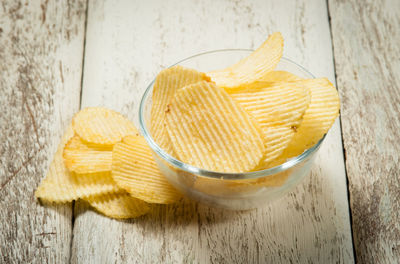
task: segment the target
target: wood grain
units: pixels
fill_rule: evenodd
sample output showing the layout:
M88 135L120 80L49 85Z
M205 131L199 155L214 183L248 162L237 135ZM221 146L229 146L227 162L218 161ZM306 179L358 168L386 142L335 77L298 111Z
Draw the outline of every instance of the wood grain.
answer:
M399 143L400 137L400 46L400 2L387 0L379 1L353 1L330 1L329 6L331 18L338 87L342 101L342 118L344 145L346 156L346 166L348 175L354 239L358 263L400 263L400 147Z
M43 1L12 1L4 0L0 6L0 157L0 263L69 263L72 228L72 205L41 206L34 196L34 192L40 181L44 176L65 127L79 106L86 1L67 2Z
M85 209L85 205L77 203L71 262L77 263L248 263L353 263L353 258L346 184L339 123L337 122L324 142L311 175L295 190L283 198L260 209L246 212L233 212L214 209L188 201L179 205L160 207L152 214L139 219L124 222L112 220ZM334 74L332 52L326 2L322 0L306 1L247 1L146 1L89 1L85 64L82 98L82 106L102 105L122 112L135 121L139 102L143 91L159 70L185 57L209 50L228 48L256 48L272 31L281 31L286 40L285 55L306 67L317 76L325 76L334 81Z

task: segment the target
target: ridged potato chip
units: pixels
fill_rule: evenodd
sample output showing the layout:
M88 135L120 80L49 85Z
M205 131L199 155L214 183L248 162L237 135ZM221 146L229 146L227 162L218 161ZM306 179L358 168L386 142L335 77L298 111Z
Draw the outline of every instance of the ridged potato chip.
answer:
M303 79L296 75L286 71L271 71L257 81L270 82L288 82L301 80Z
M282 56L283 52L283 38L280 32L276 32L269 36L267 40L256 50L250 55L231 66L221 70L212 71L207 73L217 85L224 88L230 88L254 82L265 76L269 72L275 68Z
M165 129L165 115L169 110L168 105L174 96L176 91L187 85L195 83L203 80L210 81L210 78L205 75L205 74L192 69L185 68L181 66L175 66L162 70L157 76L153 87L151 117L151 130L152 136L160 147L168 153L172 155L172 147Z
M295 134L310 103L310 91L302 85L296 82L278 83L254 82L254 83L234 89L229 89L228 94L259 122L263 132L263 138L266 150L264 162L269 162L279 156L288 145ZM262 169L262 163L258 169Z
M303 120L291 142L279 158L280 162L299 155L309 148L316 144L328 131L339 114L339 98L337 90L327 78L321 78L317 79L309 79L296 82L305 86L311 91L311 101L309 106L304 115Z
M128 136L114 146L113 152L112 175L114 180L120 188L124 189L134 197L150 203L154 203L167 204L176 202L181 198L181 194L173 187L168 182L164 175L159 170L153 158L151 150L142 136Z
M112 148L108 147L102 147L98 145L92 146L87 145L81 140L79 136L75 135L67 142L64 149L63 156L66 167L71 171L78 173L93 173L98 172L111 171L112 159Z
M138 132L132 122L131 122L121 114L110 109L99 107L90 107L83 109L75 115L72 121L72 125L76 134L85 142L102 145L112 145L120 141L125 136L138 134Z
M36 197L48 202L69 202L75 199L117 191L118 189L116 185L111 180L110 176L108 174L108 178L102 174L98 177L94 174L87 177L89 175L79 175L69 171L64 165L63 156L63 150L66 143L74 134L72 127L70 126L67 130L62 139L46 176L42 181L35 193Z
M98 186L102 189L104 193L122 191L120 190L122 189L118 188L111 175L111 171L106 171L108 172L86 173L84 174L74 173L74 179L75 177L77 183L81 186Z
M170 110L166 116L167 131L171 140L174 152L181 161L203 169L221 172L241 172L253 169L259 162L263 156L264 152L264 148L261 129L256 121L241 107L221 88L212 83L203 81L185 87L179 90L170 105Z
M85 200L94 208L99 212L106 216L117 219L137 218L138 217L144 215L149 212L150 208L147 203L131 196L125 192L120 192L118 193L107 194L103 195L86 197Z

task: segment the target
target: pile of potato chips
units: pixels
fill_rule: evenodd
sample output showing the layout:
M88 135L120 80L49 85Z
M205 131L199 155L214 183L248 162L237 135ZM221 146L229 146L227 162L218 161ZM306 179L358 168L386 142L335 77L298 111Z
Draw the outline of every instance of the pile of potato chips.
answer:
M204 169L220 172L245 172L270 168L283 163L287 160L300 154L318 142L332 125L339 112L339 98L336 89L326 78L314 79L304 79L285 71L274 71L282 56L283 50L283 38L279 32L273 34L253 53L230 67L220 70L203 73L177 66L164 70L157 76L153 91L152 126L151 131L156 142L171 155L184 162Z
M72 200L83 199L98 211L109 217L118 218L133 218L146 214L150 209L151 203L166 204L176 202L182 196L167 181L165 177L159 171L153 159L151 151L143 137L138 134L137 130L132 123L119 113L105 108L86 108L75 115L70 126L64 135L49 169L48 174L34 194L44 202L71 202Z
M153 89L150 130L153 138L163 150L185 163L204 169L219 172L246 172L271 168L299 155L319 141L330 128L339 113L339 99L336 89L326 78L304 79L285 71L274 71L282 56L283 48L283 39L280 33L274 33L251 55L225 69L204 73L178 66L171 67L160 72L155 81ZM103 108L86 108L76 114L64 135L46 177L36 191L36 197L47 202L68 202L79 199L85 200L98 211L112 218L132 218L146 214L153 203L162 204L175 203L182 195L171 186L160 172L144 139L130 121L117 112ZM262 182L266 186L277 186L284 184L287 175L272 179ZM199 185L209 190L214 181L199 181Z

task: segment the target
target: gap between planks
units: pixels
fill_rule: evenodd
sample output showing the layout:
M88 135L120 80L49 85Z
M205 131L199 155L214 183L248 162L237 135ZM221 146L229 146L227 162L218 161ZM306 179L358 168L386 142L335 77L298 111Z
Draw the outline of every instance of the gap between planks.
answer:
M83 82L84 78L85 59L86 49L86 38L87 28L88 16L89 4L89 0L86 0L85 20L84 25L84 31L83 46L81 74L80 90L79 105L79 109L81 109L82 101ZM69 258L69 263L71 263L72 253L73 244L74 238L74 234L75 214L75 200L74 202L73 200L72 204L71 231L70 247Z
M351 238L353 254L354 259L354 263L358 263L357 260L354 237L353 232L353 225L352 212L350 204L350 197L351 195L349 187L349 180L348 176L346 163L347 161L346 150L345 146L343 142L343 125L341 115L339 114L340 129L340 133L342 145L343 158L344 164L344 169L346 181L346 187L348 203L348 208L350 224ZM326 0L327 13L329 29L331 38L332 55L332 59L334 75L334 79L337 91L339 90L337 82L337 75L334 50L335 50L333 38L334 37L332 32L331 15L329 5L329 0Z

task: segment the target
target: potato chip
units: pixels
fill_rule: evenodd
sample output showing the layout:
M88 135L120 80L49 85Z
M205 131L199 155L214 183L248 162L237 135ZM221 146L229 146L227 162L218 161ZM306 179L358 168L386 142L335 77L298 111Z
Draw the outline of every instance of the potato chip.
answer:
M135 218L144 215L149 212L150 208L147 203L131 196L125 192L118 192L120 193L115 193L96 196L91 196L84 199L94 208L99 212L106 216L111 217L116 219L120 219Z
M78 173L93 173L98 172L111 171L112 159L112 148L106 147L101 147L100 145L94 146L87 146L84 142L76 135L70 139L65 146L63 154L64 161L67 168L71 171Z
M145 140L142 136L128 136L114 146L113 152L112 175L114 180L120 188L124 189L133 196L144 201L151 203L169 204L175 202L180 199L181 195L175 188L170 185L164 175L159 171L152 155L152 153Z
M166 116L167 130L171 140L174 152L181 161L203 169L223 172L241 172L253 169L258 163L262 157L264 152L261 129L255 120L226 93L223 89L218 87L213 83L203 81L188 86L178 91L170 105L170 110Z
M282 171L278 173L271 175L267 177L263 177L256 180L255 185L266 187L279 187L285 184L285 183L289 176L292 172L292 170L285 170L287 171Z
M83 178L89 175L79 175L69 171L65 166L62 155L63 155L63 150L66 143L73 135L73 130L71 125L67 130L63 137L45 178L35 192L36 197L48 202L68 202L80 198L117 191L118 189L108 174L108 178L102 174L100 176L93 174L93 177Z
M177 90L187 85L195 83L203 80L210 81L210 78L203 73L180 66L173 66L162 71L158 74L153 87L151 118L151 130L152 136L160 147L168 153L172 155L172 147L165 129L165 115L168 111L168 103L171 101Z
M106 171L108 172L87 173L84 174L74 173L75 178L77 183L81 186L100 186L104 191L104 193L109 192L113 192L122 191L120 190L122 189L118 188L111 175L111 171Z
M274 159L268 162L266 162L262 164L260 169L266 169L275 167L280 165L286 162L291 158L287 157L286 158L285 149L281 154L281 155ZM290 142L289 143L290 145Z
M236 196L240 194L245 195L249 193L253 193L265 187L279 187L284 185L290 174L286 171L282 171L282 172L265 177L259 178L257 179L235 180L215 179L198 176L192 188L197 191L211 195L219 197L224 196Z
M275 174L260 178L256 179L246 180L235 181L229 182L227 188L229 188L232 193L236 194L240 193L243 194L252 193L260 191L265 188L275 188L283 186L286 182L291 174L291 170L286 170Z
M316 144L328 131L339 114L339 97L337 91L331 82L326 78L321 78L317 79L309 79L296 82L303 85L311 91L311 101L309 106L304 115L303 120L296 133L288 146L278 158L269 165L269 167L276 166L284 162L288 159L299 155L309 148Z
M133 124L121 114L112 110L100 107L89 107L84 109L83 109L74 116L72 123L75 132L83 141L95 144L106 145L112 145L120 141L125 136L138 134L137 130Z
M84 141L75 133L73 137L69 139L67 143L65 148L67 148L73 150L84 150L82 151L88 150L107 151L112 151L113 147L113 145L108 145L96 144Z
M291 73L286 71L271 71L257 81L270 82L288 82L302 80L302 78Z
M275 68L282 56L283 50L283 38L280 32L276 32L269 36L267 40L256 50L252 54L233 65L224 69L210 72L207 73L217 85L224 88L230 88L254 82L260 79Z
M269 162L279 156L282 152L289 144L301 122L304 114L310 102L310 92L302 85L296 82L278 83L256 82L249 85L243 86L239 88L228 90L229 95L236 101L257 120L261 127L263 132L263 137L266 150L265 153L265 162Z

